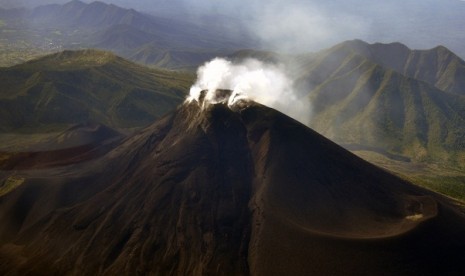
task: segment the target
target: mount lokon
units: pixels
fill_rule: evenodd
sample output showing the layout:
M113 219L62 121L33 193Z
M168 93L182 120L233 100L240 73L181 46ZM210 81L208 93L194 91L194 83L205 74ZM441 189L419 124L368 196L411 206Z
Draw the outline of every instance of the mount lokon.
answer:
M313 129L371 162L393 171L414 182L459 199L465 200L465 175L463 171L465 156L465 99L461 89L465 75L465 62L443 46L428 50L411 50L400 43L384 44L370 44L356 40L343 43L318 53L293 57L266 52L248 50L238 51L228 57L232 60L242 60L251 57L270 63L292 63L287 73L295 82L300 102L310 103L309 116L304 119ZM12 67L0 69L0 132L36 132L63 131L76 124L84 124L89 121L115 128L136 128L147 125L167 112L172 111L184 98L186 89L193 83L193 74L148 68L132 63L107 52L87 50L83 51L65 51ZM0 150L5 151L5 138L0 135ZM0 152L0 164L3 156Z
M185 103L147 128L120 142L104 156L78 163L38 170L15 170L3 172L2 178L19 183L14 190L0 197L0 274L5 275L35 275L39 274L80 275L212 275L413 275L464 274L465 214L451 200L413 185L359 158L296 121L272 109L253 102L241 100L230 106L226 104L231 91L218 91L217 105L206 102L201 98Z

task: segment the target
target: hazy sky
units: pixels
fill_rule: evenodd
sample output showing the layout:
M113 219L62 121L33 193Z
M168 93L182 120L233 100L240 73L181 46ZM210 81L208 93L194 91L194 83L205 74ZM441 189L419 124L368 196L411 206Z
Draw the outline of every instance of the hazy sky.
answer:
M458 0L392 0L388 1L380 0L371 1L365 0L329 0L325 1L309 0L289 0L285 1L271 0L237 0L233 1L217 0L140 0L136 1L122 0L105 0L126 6L130 6L148 11L154 11L173 6L174 11L187 13L192 18L201 18L213 14L220 14L234 18L239 19L246 24L248 30L261 41L265 48L284 51L311 51L323 48L345 40L358 38L372 42L389 42L400 41L413 48L431 48L440 44L444 45L461 54L465 54L463 43L465 36L463 29L465 25L465 2Z
M325 1L309 0L266 1L261 0L104 0L102 2L112 3L145 12L168 16L173 13L184 19L195 20L213 20L211 16L223 16L244 23L245 29L260 41L264 48L282 51L301 52L317 50L345 40L358 38L371 42L390 42L399 41L413 48L431 48L441 44L446 46L464 56L465 52L463 44L465 40L465 33L462 28L465 24L465 2L460 0L393 0L389 1L345 0L329 0ZM0 0L3 4L7 2L17 5L36 5L47 2L70 2L66 0Z

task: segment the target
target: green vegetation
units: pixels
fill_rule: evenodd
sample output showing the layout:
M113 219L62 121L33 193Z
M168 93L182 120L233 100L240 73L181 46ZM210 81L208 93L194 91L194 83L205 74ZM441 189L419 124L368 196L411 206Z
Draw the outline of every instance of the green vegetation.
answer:
M23 63L30 60L49 54L60 51L62 47L60 41L54 41L53 36L57 36L50 31L29 30L22 28L7 28L1 29L0 27L0 67L7 67Z
M18 64L23 63L28 61L45 55L50 53L50 52L37 49L33 47L24 49L23 48L3 47L0 42L0 67L7 67Z
M129 62L108 52L93 50L66 51L44 57L19 65L8 68L0 69L0 81L2 85L0 96L0 127L5 131L35 132L44 128L57 130L61 126L66 127L72 124L88 121L95 121L116 128L125 128L142 127L152 122L164 114L172 110L183 101L194 77L190 74L157 69L152 69Z
M369 161L387 169L419 185L461 200L465 201L465 102L463 86L465 62L443 47L421 51L412 51L400 43L371 45L360 41L349 41L319 53L301 58L297 86L303 89L303 96L308 98L312 104L312 116L310 126L327 137L346 146Z
M381 154L370 151L352 151L357 155L366 160L390 171L397 175L418 185L442 194L459 200L465 204L465 173L462 169L458 169L457 166L449 166L444 164L421 162L423 163L413 162L404 162L391 159Z
M465 174L461 175L455 176L442 176L424 175L416 177L411 179L415 184L426 187L432 190L448 196L452 197L461 201L465 204Z
M394 155L404 156L416 162L444 162L450 166L465 168L463 160L465 152L465 97L459 94L441 90L432 84L409 77L392 69L388 69L374 62L372 56L381 57L389 51L381 47L382 52L376 52L377 48L364 45L371 50L352 50L352 46L342 44L310 58L304 68L307 68L298 82L301 87L310 82L307 96L313 105L311 127L331 139L341 144L359 145L382 150ZM397 60L393 57L392 63L404 64L404 60ZM438 55L443 55L443 48L437 48ZM419 71L426 72L421 65L417 65ZM425 53L417 55L429 56ZM394 44L395 48L401 47Z

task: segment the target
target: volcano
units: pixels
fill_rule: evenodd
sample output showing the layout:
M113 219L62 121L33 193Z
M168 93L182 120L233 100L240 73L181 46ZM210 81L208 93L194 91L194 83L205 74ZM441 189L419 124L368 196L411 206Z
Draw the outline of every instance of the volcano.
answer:
M121 142L105 155L89 161L38 170L2 172L3 182L14 179L21 182L16 189L0 197L0 273L6 275L308 275L465 275L465 215L458 205L451 200L413 185L359 158L296 121L272 109L250 101L241 100L229 107L226 100L230 92L221 90L216 104L207 104L204 100L187 102L155 123Z

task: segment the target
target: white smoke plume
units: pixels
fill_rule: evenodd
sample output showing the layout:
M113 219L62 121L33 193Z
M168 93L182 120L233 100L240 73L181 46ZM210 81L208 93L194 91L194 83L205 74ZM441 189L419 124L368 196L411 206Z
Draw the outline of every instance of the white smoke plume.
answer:
M248 59L238 63L234 63L223 58L215 58L199 68L197 72L197 80L190 90L190 94L187 99L188 102L197 101L199 104L214 104L220 102L226 102L230 107L240 100L251 100L278 110L303 123L307 124L310 118L310 114L311 110L309 101L305 99L298 99L293 88L293 81L285 74L284 67L279 65L269 64L253 59ZM217 96L217 89L225 89L233 91L230 97L226 100ZM202 90L206 91L205 97L202 103L200 99Z

